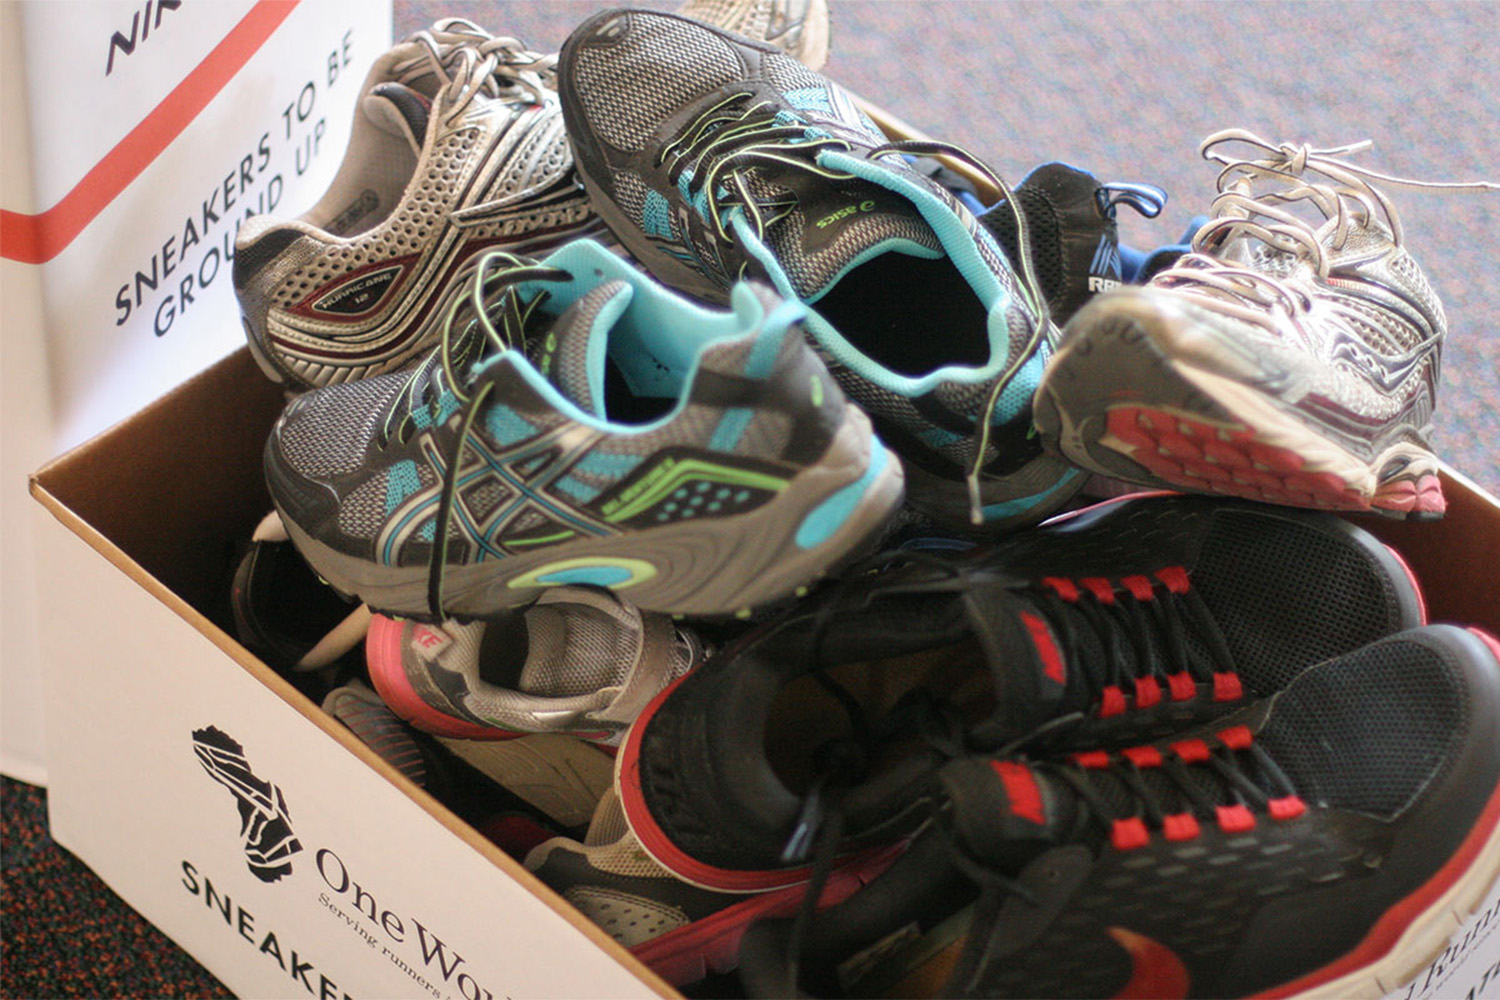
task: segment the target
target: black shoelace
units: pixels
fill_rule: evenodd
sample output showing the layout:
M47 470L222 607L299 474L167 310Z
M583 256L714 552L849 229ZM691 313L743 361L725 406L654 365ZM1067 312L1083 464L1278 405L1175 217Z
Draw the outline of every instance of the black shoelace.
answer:
M461 421L445 455L439 506L434 523L428 582L428 609L436 621L445 618L443 587L454 493L473 424L495 387L495 379L483 377L484 365L500 353L524 346L539 306L548 298L544 291L523 298L517 286L528 282L573 280L569 272L497 250L480 259L469 291L455 300L444 319L440 341L424 361L414 367L404 387L393 402L377 435L377 445L383 449L393 436L404 445L417 422L415 414L425 408L426 425L439 424L458 409Z
M1213 615L1183 568L1170 566L1151 576L1128 575L1116 580L1095 577L1079 579L1048 578L1030 594L1033 604L1052 627L1060 643L1059 655L1068 672L1079 672L1090 704L1103 717L1122 713L1130 701L1138 710L1165 701L1186 701L1199 696L1198 685L1209 685L1216 701L1238 700L1243 692L1233 655Z

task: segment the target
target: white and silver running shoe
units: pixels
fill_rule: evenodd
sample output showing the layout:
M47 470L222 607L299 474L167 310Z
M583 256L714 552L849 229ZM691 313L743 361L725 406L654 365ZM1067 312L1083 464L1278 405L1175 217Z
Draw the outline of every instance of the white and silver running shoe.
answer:
M688 0L676 11L681 15L775 45L814 71L821 70L828 60L830 48L830 15L827 0Z
M1405 246L1397 213L1381 186L1464 191L1500 190L1494 183L1436 184L1389 177L1343 159L1371 145L1367 142L1325 150L1268 141L1244 130L1225 130L1203 140L1202 156L1221 165L1211 218L1193 237L1192 250L1145 285L1100 294L1071 319L1035 397L1035 423L1046 444L1078 465L1113 479L1299 506L1341 510L1372 510L1397 517L1438 518L1445 509L1437 459L1428 443L1446 321L1439 299Z
M669 616L642 612L606 591L574 586L549 590L524 611L490 622L424 624L375 615L365 645L371 681L389 708L417 728L435 735L473 740L502 740L533 733L561 733L604 745L617 746L625 730L649 700L701 660L704 650L692 632L675 627Z
M362 378L401 368L431 344L479 255L496 247L532 254L602 229L576 177L554 81L555 56L530 52L518 39L494 36L463 19L449 18L416 33L384 54L367 74L344 159L333 183L317 204L296 218L251 217L237 234L234 279L252 353L269 377L297 390Z

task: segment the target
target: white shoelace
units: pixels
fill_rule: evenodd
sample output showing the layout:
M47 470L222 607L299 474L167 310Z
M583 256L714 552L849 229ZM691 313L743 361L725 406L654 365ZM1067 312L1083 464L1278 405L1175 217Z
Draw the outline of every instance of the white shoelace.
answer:
M397 65L392 73L399 81L433 73L446 82L450 116L461 114L478 93L497 99L527 99L539 103L545 101L544 92L556 90L557 53L541 54L527 48L524 42L514 37L493 35L466 19L445 17L430 28L416 33L409 39L425 48L422 53Z
M1155 284L1206 291L1202 305L1273 330L1279 314L1293 315L1312 306L1307 291L1263 271L1230 263L1214 252L1237 237L1247 236L1310 264L1319 279L1327 279L1330 265L1327 249L1342 250L1352 232L1368 229L1378 212L1383 218L1393 244L1400 247L1403 237L1399 217L1387 196L1376 184L1398 188L1473 193L1500 190L1500 184L1482 181L1457 183L1428 182L1382 174L1340 158L1370 148L1370 140L1321 150L1289 143L1273 144L1248 131L1229 128L1206 137L1199 150L1205 159L1222 164L1210 221L1193 236L1192 251L1156 277ZM1316 227L1286 206L1311 204L1326 220ZM1233 142L1250 146L1259 154L1247 158L1231 156L1221 148ZM1316 183L1305 176L1309 171L1322 175L1328 182Z

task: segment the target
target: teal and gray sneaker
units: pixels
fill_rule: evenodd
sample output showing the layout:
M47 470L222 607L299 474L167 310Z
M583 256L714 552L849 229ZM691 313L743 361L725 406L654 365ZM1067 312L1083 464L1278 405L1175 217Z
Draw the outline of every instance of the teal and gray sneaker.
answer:
M1069 500L1084 476L1063 458L1044 453L1031 425L1031 399L1057 335L1026 254L1012 267L990 232L942 185L911 167L908 156L942 153L973 159L957 148L933 142L891 142L843 89L778 49L677 15L616 9L592 17L575 30L559 53L558 86L575 163L597 211L627 249L663 282L689 294L720 303L745 276L767 280L782 296L811 305L806 331L846 394L868 412L881 436L904 460L912 505L947 528L998 530L1034 523Z
M806 309L749 282L733 290L731 311L705 307L674 294L596 243L579 240L538 263L497 251L481 261L471 287L446 315L440 345L411 370L317 389L292 401L272 431L264 457L269 490L292 539L317 574L375 611L427 620L482 618L530 601L549 587L572 584L610 588L644 610L691 615L741 615L794 594L873 540L902 500L903 471L805 342L801 326Z

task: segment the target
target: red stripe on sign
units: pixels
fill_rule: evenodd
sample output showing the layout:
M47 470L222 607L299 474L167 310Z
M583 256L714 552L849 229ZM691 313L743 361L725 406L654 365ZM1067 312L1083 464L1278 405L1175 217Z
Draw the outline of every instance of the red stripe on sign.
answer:
M95 165L55 206L34 216L0 209L0 256L23 263L42 264L54 258L174 141L263 45L301 0L259 0L225 38L128 134Z

